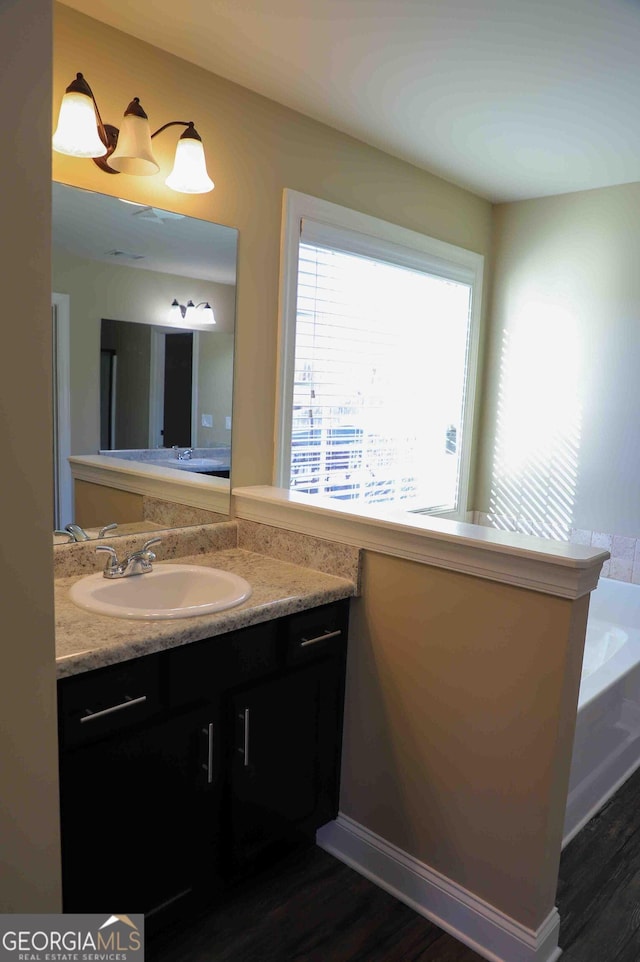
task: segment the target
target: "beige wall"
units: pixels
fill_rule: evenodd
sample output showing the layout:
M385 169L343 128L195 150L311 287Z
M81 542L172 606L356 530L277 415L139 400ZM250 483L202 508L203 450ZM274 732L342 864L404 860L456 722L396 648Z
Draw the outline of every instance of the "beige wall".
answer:
M125 524L144 520L144 499L142 495L84 481L76 480L74 484L75 521L83 528L100 527L115 522L119 524Z
M488 251L492 205L468 192L238 86L59 5L55 8L54 107L55 115L65 88L78 70L83 70L95 93L104 121L117 124L132 95L138 95L154 127L188 112L205 143L210 174L217 187L210 194L192 197L170 191L163 184L176 142L171 130L154 140L162 173L151 178L104 175L93 163L53 154L53 175L56 180L147 203L239 228L239 249L233 449L233 484L268 483L272 480L280 223L283 187L292 188L377 216L481 253Z
M0 766L2 783L0 809L0 912L56 912L60 906L58 806L51 545L52 513L51 480L51 327L49 242L50 220L50 112L51 19L47 5L37 0L0 4L0 34L4 43L0 76L0 123L6 132L0 204L3 322L12 329L0 354L0 445L4 467L2 475L2 547L0 551L0 616L2 627L2 668L0 672Z
M535 513L535 499L543 492L574 527L640 537L638 415L640 408L640 229L635 215L640 205L640 183L497 206L495 221L495 277L485 386L481 468L478 475L476 509L487 511L496 497L505 505L523 500ZM529 445L555 442L555 460L542 458L540 467L518 454L521 441L516 431L501 432L506 407L520 411L521 435ZM501 495L495 463L496 454L511 461L510 495ZM508 391L501 365L512 354L532 373L518 372ZM527 494L522 481L537 475L537 491Z
M226 428L226 417L232 417L234 335L221 333L213 335L201 335L199 343L198 376L198 412L211 414L213 419L213 428L203 427L199 416L198 420L196 444L199 448L230 444L232 431Z
M222 335L226 345L233 342L235 303L235 287L172 275L88 260L54 248L52 260L53 290L70 296L71 427L71 452L78 455L96 453L99 447L99 371L101 318L155 324L163 322L174 297L184 304L190 297L196 302L208 300L215 305L217 333L200 335L206 357L206 341ZM219 404L230 414L233 358L231 354L224 392ZM212 441L229 442L229 432L224 429ZM211 387L206 387L205 400L211 400ZM201 374L205 373L203 360L200 366ZM212 381L207 377L205 384L210 385Z
M582 642L589 598L574 602L366 551L363 566L362 598L354 602L350 637L340 811L531 928L536 929L553 907L582 655Z

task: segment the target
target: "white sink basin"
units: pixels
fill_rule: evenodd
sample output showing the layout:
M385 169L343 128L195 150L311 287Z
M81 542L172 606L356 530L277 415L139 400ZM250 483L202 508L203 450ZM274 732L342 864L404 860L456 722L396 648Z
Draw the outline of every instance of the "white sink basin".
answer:
M70 599L80 607L96 613L122 618L145 619L176 619L220 611L240 604L251 595L252 588L246 580L230 572L202 566L163 563L155 566L151 572L119 579L105 579L101 573L90 575L76 582L69 591Z

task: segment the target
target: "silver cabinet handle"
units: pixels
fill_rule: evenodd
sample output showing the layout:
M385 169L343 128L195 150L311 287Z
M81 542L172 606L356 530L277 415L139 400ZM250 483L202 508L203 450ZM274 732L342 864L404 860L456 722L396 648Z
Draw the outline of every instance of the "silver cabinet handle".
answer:
M124 702L93 713L90 709L86 709L88 714L80 718L80 723L82 724L139 704L146 702L148 696L144 695L137 698L129 698L127 695Z
M301 639L300 647L305 647L340 636L342 634L342 630L328 630L323 634L310 639L304 638Z
M246 708L240 712L238 717L243 721L243 747L238 749L239 752L244 755L243 764L245 768L249 767L249 741L250 709Z
M202 733L207 736L207 762L202 765L202 767L207 773L207 780L208 784L212 784L213 778L213 723L209 723L208 727L202 729Z

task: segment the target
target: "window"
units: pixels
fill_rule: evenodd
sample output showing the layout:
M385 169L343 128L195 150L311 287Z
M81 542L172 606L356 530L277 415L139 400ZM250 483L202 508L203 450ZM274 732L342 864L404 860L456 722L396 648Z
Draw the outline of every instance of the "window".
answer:
M482 257L340 207L287 191L285 207L281 334L281 403L277 484L302 493L325 496L365 506L383 505L430 513L460 512L466 506L471 406Z

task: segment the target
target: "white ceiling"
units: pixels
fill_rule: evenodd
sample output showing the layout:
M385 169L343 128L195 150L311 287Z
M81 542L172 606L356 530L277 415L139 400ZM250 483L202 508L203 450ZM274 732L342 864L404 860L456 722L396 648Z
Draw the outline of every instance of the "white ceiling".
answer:
M236 282L237 229L150 207L120 201L116 198L54 182L52 186L52 239L56 248L86 259L232 285Z
M496 202L640 181L640 0L180 0L64 0L70 6L465 187Z

